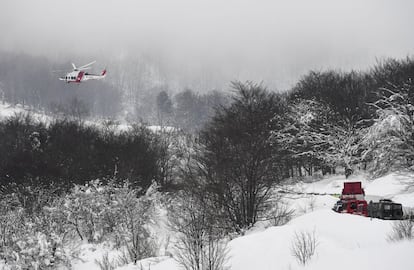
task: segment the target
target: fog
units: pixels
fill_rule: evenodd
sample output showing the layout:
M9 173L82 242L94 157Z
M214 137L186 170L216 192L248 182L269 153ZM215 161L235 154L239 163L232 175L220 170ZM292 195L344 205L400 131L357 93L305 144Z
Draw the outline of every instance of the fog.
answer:
M374 64L377 59L388 57L399 58L414 54L414 37L412 33L414 1L354 0L344 1L328 0L278 1L254 0L147 0L73 0L69 1L51 0L2 0L0 4L0 49L45 56L54 60L75 61L99 57L98 62L114 63L114 59L135 58L143 56L152 61L170 78L174 78L184 85L201 78L218 82L218 87L236 79L262 81L271 87L281 90L290 88L300 77L311 69L364 69Z

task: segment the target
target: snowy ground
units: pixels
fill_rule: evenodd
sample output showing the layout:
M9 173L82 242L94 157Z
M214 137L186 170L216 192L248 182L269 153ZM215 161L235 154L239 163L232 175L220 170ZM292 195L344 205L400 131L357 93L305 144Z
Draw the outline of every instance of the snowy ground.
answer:
M253 229L244 236L232 240L229 244L229 265L231 270L303 269L332 270L366 269L387 270L391 267L400 270L414 270L414 260L410 257L414 248L414 241L390 242L387 239L392 229L393 221L388 221L345 214L334 213L331 209L337 198L330 195L311 195L303 194L288 196L287 200L296 211L296 217L284 226L263 228L261 225ZM414 179L414 175L394 173L378 179L370 180L363 176L353 176L348 181L362 181L367 195L376 198L390 198L403 204L407 207L414 207L414 190L407 181ZM291 250L292 242L296 232L314 232L318 243L316 254L305 267L300 265L292 255ZM345 179L341 176L335 176L312 183L303 183L290 187L294 190L309 193L340 193ZM170 270L181 269L172 258L166 256L148 259L142 261L143 269L160 270ZM75 266L75 270L92 269L99 269L93 260L105 254L105 248L83 246L85 263L79 263ZM140 269L139 266L129 265L117 269L129 270Z
M44 121L48 118L44 113L38 112L34 110L27 106L21 105L22 104L13 105L3 102L0 99L0 120L3 120L16 115L21 114L30 113L36 119Z
M49 116L43 112L34 109L28 106L23 105L19 104L15 105L0 101L0 121L13 117L20 114L30 114L34 120L39 121L45 123L49 123L53 120L52 116ZM133 126L131 124L121 120L119 121L115 121L111 123L111 127L115 131L120 132L124 132L130 130ZM172 132L176 130L176 128L169 126L163 126L151 125L146 127L151 131L155 133L166 132ZM85 124L102 128L105 124L103 119L96 119L94 120L88 120L84 121Z

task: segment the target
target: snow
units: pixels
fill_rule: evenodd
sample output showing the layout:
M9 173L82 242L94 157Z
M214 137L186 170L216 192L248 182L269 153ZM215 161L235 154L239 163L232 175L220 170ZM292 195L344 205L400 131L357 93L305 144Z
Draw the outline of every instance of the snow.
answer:
M179 267L175 261L175 260L168 257L160 257L156 258L151 258L140 261L137 265L130 264L125 266L119 267L118 266L117 270L141 270L140 266L142 265L142 270L154 270L175 269L179 269Z
M288 225L277 227L272 227L262 232L235 239L230 244L232 269L273 269L277 266L281 269L303 269L295 260L291 253L290 247L294 237L294 233L302 231L315 232L318 243L316 255L305 269L331 269L334 265L335 269L348 269L352 266L364 264L369 265L374 261L383 267L374 269L386 269L395 264L390 264L390 260L398 259L401 263L399 269L414 269L414 262L409 260L407 255L414 247L414 242L408 243L390 243L385 240L391 228L391 222L350 215L338 214L328 209L321 209L292 220ZM396 256L389 258L388 252L391 245ZM350 264L342 264L346 261L350 261ZM365 269L359 267L356 269Z
M328 209L320 209L302 216L293 220L285 226L271 227L265 230L234 239L229 243L230 257L229 264L232 269L242 270L259 269L263 270L280 269L306 269L331 270L334 266L334 270L365 269L388 270L391 266L395 269L404 270L414 269L414 261L410 258L414 245L414 241L392 242L387 242L387 236L391 230L392 221L387 221L343 214L338 214ZM299 265L291 253L291 246L295 233L300 231L315 232L318 243L317 253L306 267ZM149 269L162 270L171 270L180 269L176 262L171 258L167 258L156 264ZM140 269L136 266L130 265L118 269L133 270ZM143 263L144 268L148 265Z
M153 126L148 126L148 129L155 133L164 132L172 132L177 131L177 129L173 127L169 126L159 126L151 125Z
M393 221L382 220L347 214L338 214L330 209L338 198L328 194L340 194L344 181L361 181L367 195L380 198L386 197L402 203L406 206L414 207L414 190L410 185L409 180L414 178L413 174L392 173L383 177L372 180L363 175L357 175L345 180L343 176L334 176L312 183L302 183L293 185L289 188L294 191L313 193L326 193L326 195L304 194L288 194L284 201L297 212L294 218L287 225L275 227L265 227L259 224L243 236L238 237L229 242L229 259L228 264L231 270L272 269L295 269L335 270L364 269L387 270L391 267L400 270L414 270L414 261L411 257L414 246L414 241L391 242L387 240L392 230ZM306 266L300 265L292 254L291 247L294 237L297 232L305 232L314 233L318 243L315 255ZM143 269L162 270L177 270L182 269L172 257L165 256L146 259L141 262ZM75 265L74 270L92 269L100 269L92 261L106 252L98 249L89 253L88 262ZM121 270L136 270L141 268L139 262L136 266L131 264L116 269ZM161 237L167 238L168 231L162 229L158 225L157 234ZM165 222L166 211L160 210L160 224Z
M365 191L367 194L376 195L387 197L390 197L391 200L393 196L406 192L405 191L410 181L412 182L412 175L408 174L396 173L392 173L382 177L376 179L366 187Z
M15 105L10 104L6 102L0 100L0 121L13 117L20 114L25 114L29 113L33 118L34 120L48 124L52 121L53 117L49 116L45 113L34 109L31 107L19 104ZM132 125L123 121L114 121L111 125L114 131L119 132L126 132L131 130ZM168 132L174 132L178 131L177 128L170 126L165 126L151 125L147 126L148 130L155 133ZM95 119L93 120L88 120L84 121L85 124L91 126L95 126L99 128L104 128L105 124L105 119Z
M73 265L73 269L80 270L86 270L91 269L91 270L95 269L99 269L98 265L95 262L95 260L101 260L103 256L107 253L111 252L113 256L115 255L109 248L104 245L100 245L96 246L91 244L84 244L80 247L81 251L79 255L80 260L74 261Z
M47 117L46 115L40 112L38 112L27 106L19 104L15 105L12 105L8 103L0 101L0 120L3 120L14 116L22 113L23 114L28 113L30 112L34 118L40 121L44 121Z

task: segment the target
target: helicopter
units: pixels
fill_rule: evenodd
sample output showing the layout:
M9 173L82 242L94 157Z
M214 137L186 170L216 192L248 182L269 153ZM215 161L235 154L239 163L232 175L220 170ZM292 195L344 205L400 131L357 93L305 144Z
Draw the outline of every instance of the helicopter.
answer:
M64 81L68 83L80 83L87 80L97 80L102 79L106 77L106 69L105 69L100 73L102 74L92 74L84 71L90 69L92 64L93 64L97 61L92 62L82 66L78 67L73 63L72 62L73 71L69 72L65 76L59 77L59 80Z

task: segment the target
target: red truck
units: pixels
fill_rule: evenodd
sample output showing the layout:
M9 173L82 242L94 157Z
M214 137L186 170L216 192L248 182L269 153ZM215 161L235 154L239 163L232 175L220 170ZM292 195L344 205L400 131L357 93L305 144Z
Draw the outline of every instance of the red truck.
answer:
M363 188L361 182L345 182L343 190L339 201L337 201L333 208L334 211L342 213L347 213L365 216L368 216L368 205L365 199L365 193Z
M382 199L377 202L370 201L369 205L365 199L365 193L362 187L361 182L345 182L343 190L339 201L337 201L333 208L334 211L341 213L347 213L360 215L383 219L389 219L396 220L403 219L403 212L402 205L386 199Z

